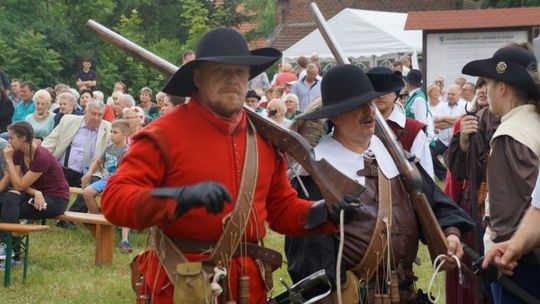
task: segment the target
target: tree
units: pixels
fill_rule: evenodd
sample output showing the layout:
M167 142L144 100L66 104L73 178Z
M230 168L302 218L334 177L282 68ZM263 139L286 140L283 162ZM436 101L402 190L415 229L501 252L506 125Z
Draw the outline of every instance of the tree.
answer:
M60 54L50 47L47 41L47 37L31 29L23 32L16 38L13 44L13 48L6 49L6 55L4 55L5 60L2 65L7 73L13 77L25 80L32 80L38 87L53 86L59 81L58 74L62 69Z

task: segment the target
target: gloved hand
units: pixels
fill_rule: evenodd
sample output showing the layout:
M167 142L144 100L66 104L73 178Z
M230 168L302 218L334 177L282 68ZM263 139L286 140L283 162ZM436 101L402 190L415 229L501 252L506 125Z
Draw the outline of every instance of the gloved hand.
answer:
M338 203L333 205L329 211L330 218L334 224L339 225L340 213L341 210L344 210L344 224L347 224L351 222L354 216L358 210L362 203L360 199L349 195L345 195L343 199Z
M229 192L222 184L212 181L205 181L190 186L180 187L158 188L152 191L150 195L157 197L166 197L175 199L177 203L176 216L178 217L190 209L197 207L205 207L208 213L215 214L222 212L224 208L224 202L232 203L232 198Z
M323 200L318 201L313 204L309 211L306 224L304 226L305 229L311 229L316 227L325 223L330 219L334 224L339 225L339 214L341 210L344 210L344 223L346 224L350 222L358 211L362 203L359 199L352 196L346 195L343 200L334 205L330 208L328 208Z

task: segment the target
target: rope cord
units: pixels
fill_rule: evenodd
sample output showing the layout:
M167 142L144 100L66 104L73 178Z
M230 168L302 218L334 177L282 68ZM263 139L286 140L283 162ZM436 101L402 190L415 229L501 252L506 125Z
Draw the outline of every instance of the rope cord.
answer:
M440 285L437 284L437 296L433 297L431 292L434 284L437 274L442 266L446 263L445 259L446 255L438 255L434 261L433 266L433 272L430 281L427 293L429 301L432 303L435 303L439 301L441 294L440 289ZM459 283L461 286L463 278L461 264L459 258L455 255L450 256L456 261L458 269L459 275Z

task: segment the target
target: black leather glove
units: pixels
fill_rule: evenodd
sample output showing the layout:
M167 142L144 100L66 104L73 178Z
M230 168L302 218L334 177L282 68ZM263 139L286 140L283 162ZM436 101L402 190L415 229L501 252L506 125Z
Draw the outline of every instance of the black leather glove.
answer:
M360 199L349 195L345 195L343 199L336 204L332 205L332 210L329 211L330 218L334 224L339 225L340 213L341 210L344 210L344 224L349 224L358 210L362 203Z
M176 216L178 217L190 209L197 207L205 207L208 213L215 214L222 212L224 208L224 201L232 203L232 198L229 192L222 184L211 181L205 181L190 186L180 187L158 188L152 191L150 195L157 197L166 197L175 199L178 205L176 211Z

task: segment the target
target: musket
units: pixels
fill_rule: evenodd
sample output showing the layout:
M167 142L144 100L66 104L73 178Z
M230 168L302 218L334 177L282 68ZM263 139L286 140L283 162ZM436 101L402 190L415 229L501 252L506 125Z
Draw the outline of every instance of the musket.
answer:
M406 156L401 146L398 142L394 134L379 111L376 108L376 131L378 136L391 154L393 160L397 166L414 208L421 226L432 261L439 255L446 255L448 248L445 236L432 210L426 197L422 192L422 182L420 174L415 166ZM316 3L312 2L311 7L313 13L319 30L336 60L340 64L351 64L343 52L336 41Z
M476 134L474 133L469 135L469 147L468 151L469 167L469 177L470 193L469 202L471 205L471 217L474 221L473 232L473 250L476 252L480 252L481 248L480 241L480 230L479 228L481 224L479 216L478 200L477 170L477 147L475 142ZM482 289L480 285L480 280L477 280L475 287L475 296L476 303L482 303L483 296ZM473 109L469 110L466 103L465 107L466 115L471 115L475 116L479 109L479 104L475 99L475 104Z
M301 136L293 131L282 128L271 121L263 117L246 107L244 108L251 121L255 126L258 133L263 137L273 143L276 147L285 152L301 164L306 171L313 178L325 200L328 207L342 200L345 194L351 195L357 197L363 192L365 188L352 180L329 164L325 159L315 160L310 144ZM85 25L93 30L101 39L125 51L135 57L143 61L155 69L168 76L172 75L178 70L177 66L169 62L93 20L89 20Z

